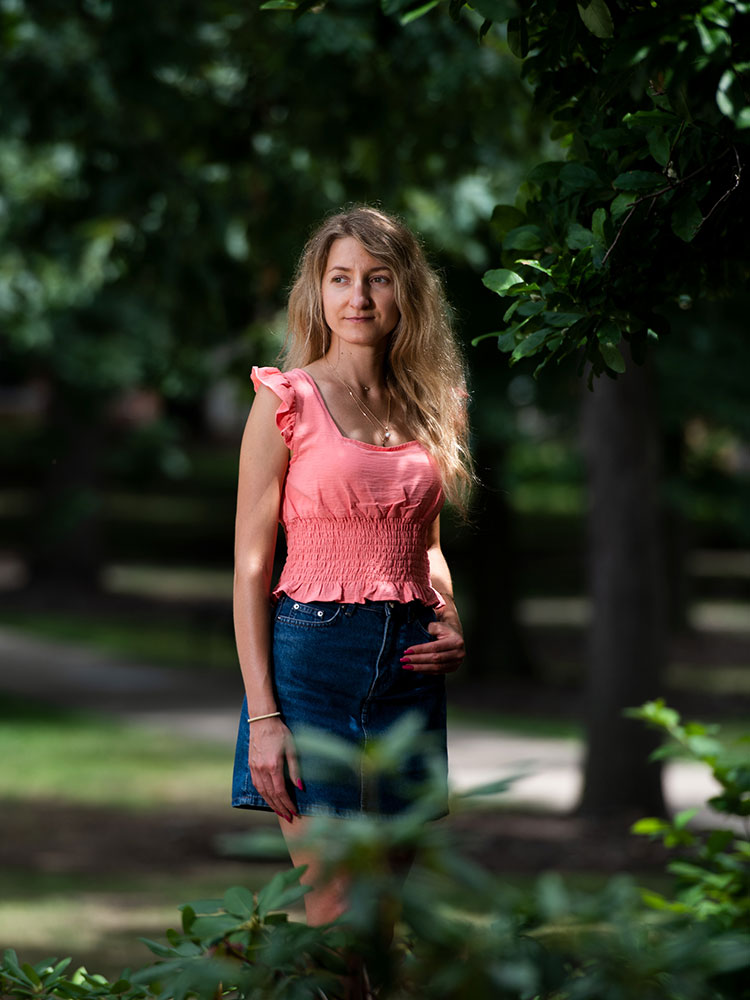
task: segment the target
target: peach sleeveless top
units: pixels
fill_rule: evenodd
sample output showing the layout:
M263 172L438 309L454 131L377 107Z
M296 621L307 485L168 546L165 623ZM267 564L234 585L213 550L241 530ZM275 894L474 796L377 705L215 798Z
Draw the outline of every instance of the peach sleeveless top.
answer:
M256 391L262 382L280 398L275 421L291 453L279 514L287 540L287 558L274 594L284 593L301 601L319 600L356 603L372 600L418 601L437 608L443 602L430 583L427 549L428 531L443 504L441 478L436 462L424 446L416 440L386 448L345 437L332 418L313 378L300 368L282 374L276 367L252 368L252 378Z

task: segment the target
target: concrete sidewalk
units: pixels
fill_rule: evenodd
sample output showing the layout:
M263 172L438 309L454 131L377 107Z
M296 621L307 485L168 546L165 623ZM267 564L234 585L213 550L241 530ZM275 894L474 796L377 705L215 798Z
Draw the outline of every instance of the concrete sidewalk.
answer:
M37 699L62 707L105 713L136 723L170 729L189 738L234 743L243 690L239 674L153 667L109 656L73 644L43 640L10 629L0 628L0 690L10 694ZM448 728L451 784L459 792L517 774L524 775L501 797L504 802L515 806L564 814L574 807L581 791L583 744L576 739L546 739L460 725ZM699 807L719 788L703 765L672 761L665 766L664 787L671 810ZM702 810L697 820L718 825L721 818Z

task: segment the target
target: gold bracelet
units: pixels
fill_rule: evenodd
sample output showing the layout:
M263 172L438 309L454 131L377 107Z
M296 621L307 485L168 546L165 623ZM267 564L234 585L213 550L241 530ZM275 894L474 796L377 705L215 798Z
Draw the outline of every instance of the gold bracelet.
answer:
M280 711L270 713L250 718L250 716L247 720L248 723L252 723L261 720L274 717L277 717L281 715Z

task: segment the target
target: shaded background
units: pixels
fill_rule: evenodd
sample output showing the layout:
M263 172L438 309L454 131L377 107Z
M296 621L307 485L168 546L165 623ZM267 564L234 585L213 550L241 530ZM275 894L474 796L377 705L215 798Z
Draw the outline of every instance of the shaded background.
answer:
M478 18L427 17L405 26L360 0L299 20L204 0L179 5L47 2L2 4L0 159L0 572L4 650L0 673L2 732L3 875L7 885L4 936L28 907L28 942L48 953L76 893L101 928L114 908L179 901L185 873L168 874L184 857L194 895L215 893L217 880L241 877L228 860L217 874L217 833L249 820L226 815L227 752L210 725L198 732L195 704L218 711L240 693L229 606L237 451L249 406L249 365L273 363L284 335L283 303L297 255L312 226L326 213L359 199L398 213L423 236L433 262L442 270L472 372L474 447L482 483L469 526L447 519L445 545L467 629L470 658L451 688L456 727L573 740L597 713L597 686L610 668L587 653L590 567L597 565L596 532L586 532L589 485L609 446L601 403L616 389L603 378L596 407L574 370L549 366L538 382L522 364L510 369L491 339L471 348L470 339L501 326L497 298L480 284L501 247L490 218L496 202L510 202L531 163L564 157L532 103L499 27L477 47ZM660 518L666 570L659 590L670 625L667 674L653 691L695 716L726 720L740 730L750 714L750 519L746 325L747 295L709 304L671 303L675 333L653 354L648 402L658 419L643 426L663 456L660 495L642 499ZM620 755L633 782L621 801L601 781L556 803L560 815L600 816L660 807L659 781L643 781L646 755L620 743L602 752ZM587 843L580 824L546 834L490 824L488 849L512 870L560 864L559 843ZM536 839L552 851L520 859L508 843ZM160 726L167 702L187 720L182 729ZM618 843L608 864L646 864ZM123 665L149 664L151 674L118 674ZM90 712L103 708L120 712L115 723ZM633 703L623 677L619 702Z

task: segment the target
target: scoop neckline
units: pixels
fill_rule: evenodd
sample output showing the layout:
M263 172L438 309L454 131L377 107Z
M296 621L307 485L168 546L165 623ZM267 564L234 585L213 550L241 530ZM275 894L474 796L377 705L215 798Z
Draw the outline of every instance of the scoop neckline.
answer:
M415 439L390 446L378 445L352 438L344 435L330 412L320 389L312 375L300 367L297 371L304 375L313 387L316 397L327 419L340 439L362 447L366 449L382 452L393 452L416 445L421 447L421 442Z

